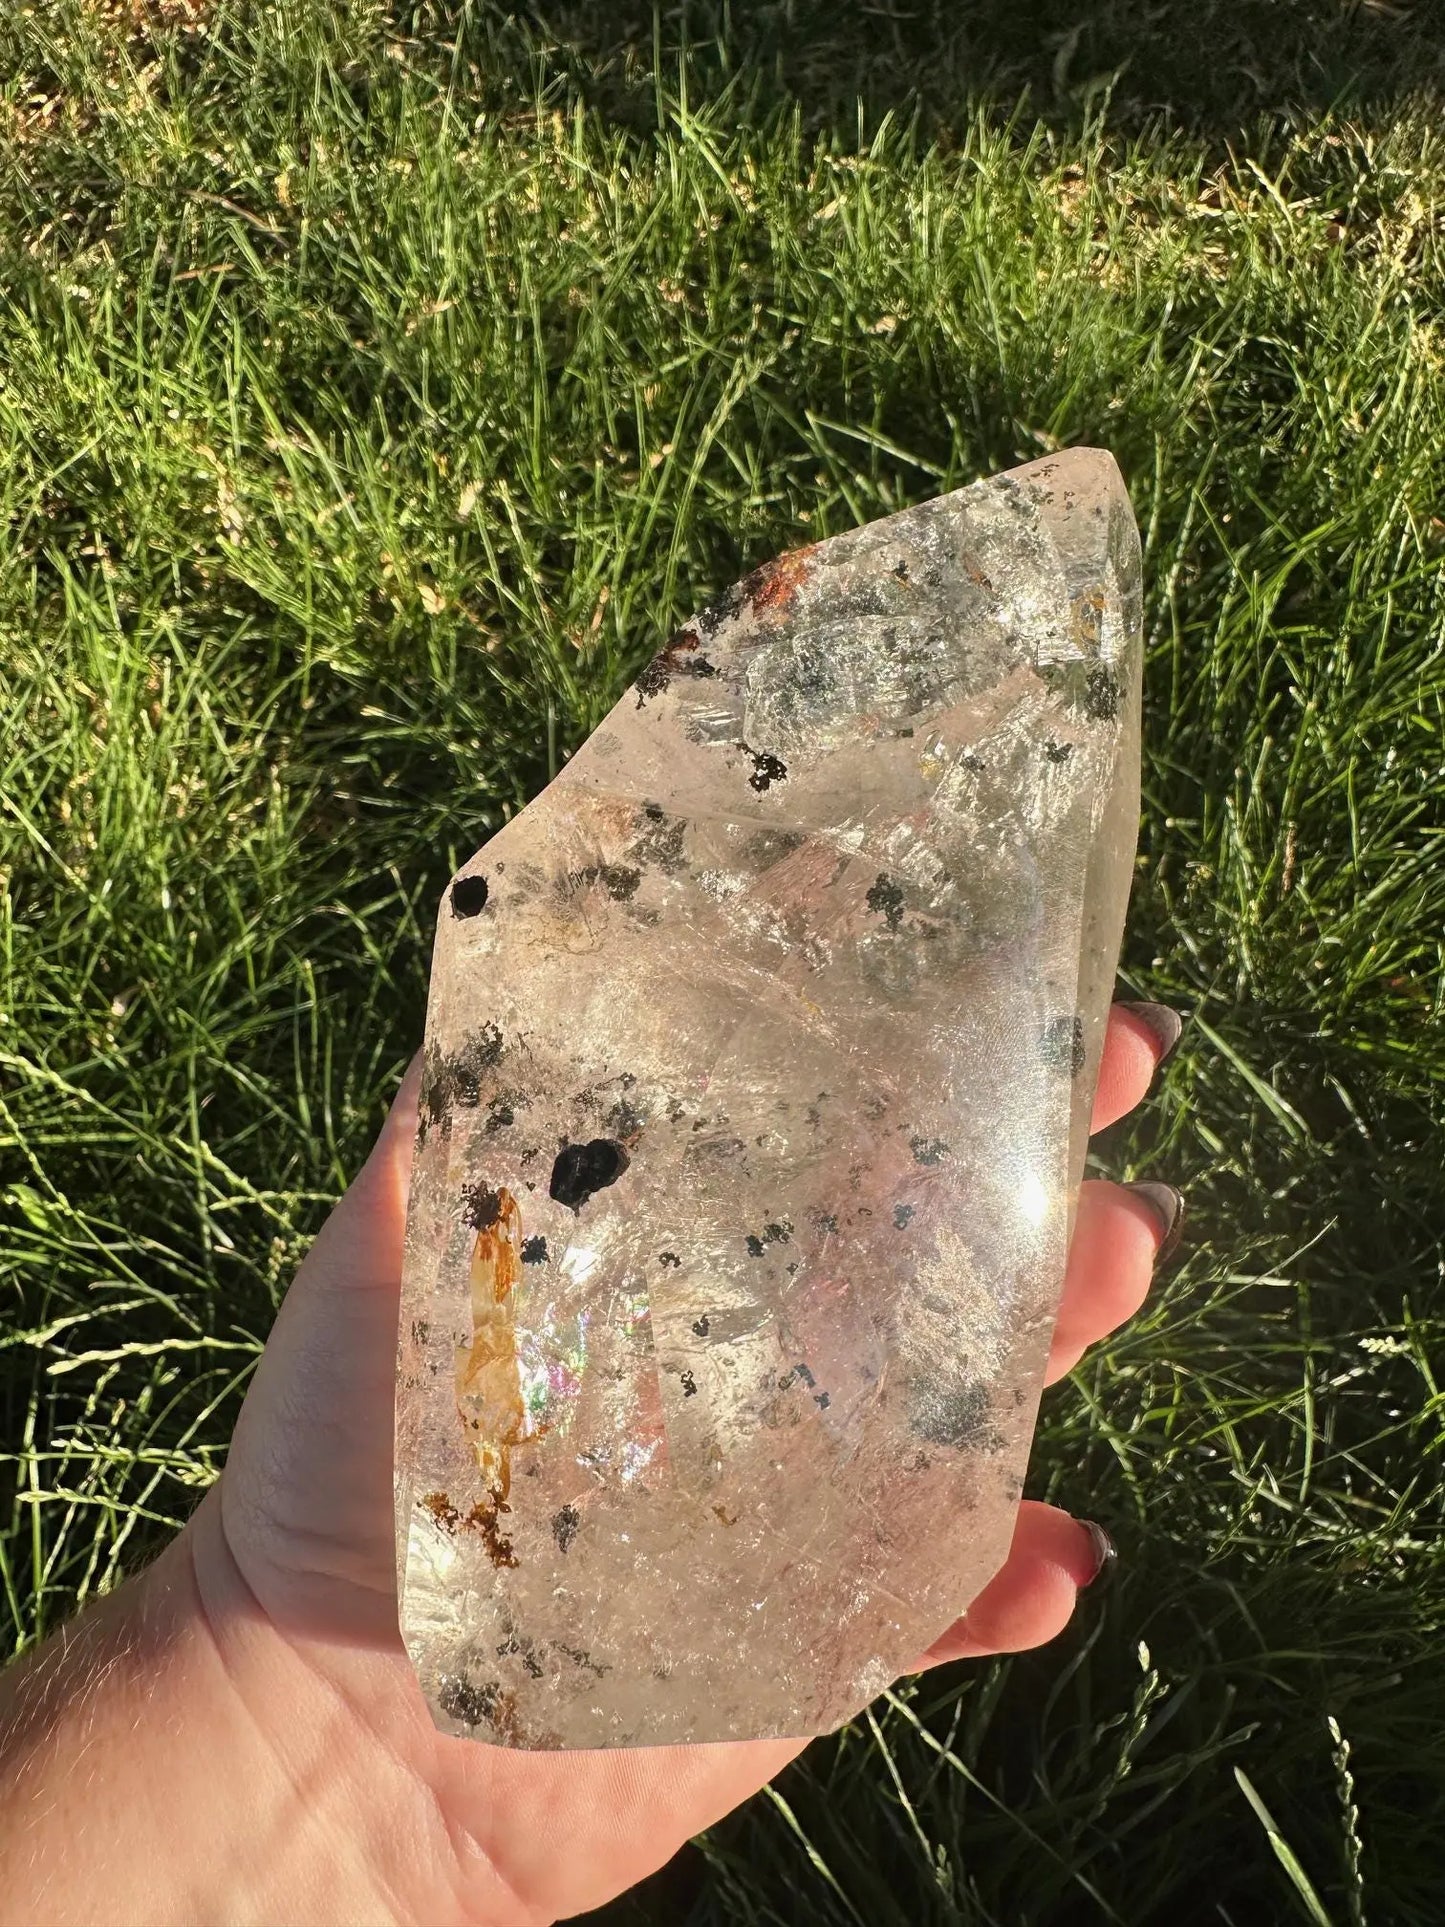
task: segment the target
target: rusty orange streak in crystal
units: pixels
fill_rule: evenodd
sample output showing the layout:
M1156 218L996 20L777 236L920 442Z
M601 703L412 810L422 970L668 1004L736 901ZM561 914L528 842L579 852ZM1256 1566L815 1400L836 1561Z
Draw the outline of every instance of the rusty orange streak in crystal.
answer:
M754 611L788 609L812 570L815 545L809 545L784 555L755 571L742 583Z
M512 1450L540 1434L541 1428L528 1428L516 1350L514 1289L520 1274L521 1221L518 1203L508 1190L499 1190L496 1217L479 1231L470 1266L472 1338L457 1347L455 1358L457 1409L470 1438L487 1497L466 1521L481 1531L495 1564L515 1564L511 1548L498 1523L498 1514L508 1511Z

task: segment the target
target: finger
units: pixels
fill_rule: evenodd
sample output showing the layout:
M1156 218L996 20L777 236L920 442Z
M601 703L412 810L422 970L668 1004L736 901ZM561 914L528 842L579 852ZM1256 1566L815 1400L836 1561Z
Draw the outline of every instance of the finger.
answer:
M353 1290L370 1287L395 1292L400 1283L406 1218L406 1203L417 1124L422 1062L419 1052L404 1076L376 1142L366 1162L317 1235L303 1266L306 1281Z
M226 1539L252 1590L276 1624L322 1626L335 1638L370 1645L394 1645L396 1638L395 1555L391 1517L393 1478L392 1426L403 1237L420 1068L415 1062L404 1079L371 1155L313 1243L285 1299L248 1391L221 1484Z
M1090 1127L1097 1132L1118 1119L1144 1099L1158 1066L1170 1055L1182 1031L1182 1022L1177 1013L1162 1005L1147 1003L1118 1003L1111 1008Z
M1089 1180L1081 1186L1062 1295L1044 1381L1050 1384L1073 1369L1084 1352L1126 1323L1143 1306L1160 1250L1177 1231L1184 1205L1179 1193L1168 1185L1127 1186Z
M1026 1650L1049 1642L1063 1630L1072 1615L1079 1591L1091 1584L1112 1554L1112 1546L1101 1530L1051 1505L1027 1500L1021 1503L1008 1560L964 1614L924 1655L919 1667L930 1667L955 1659Z

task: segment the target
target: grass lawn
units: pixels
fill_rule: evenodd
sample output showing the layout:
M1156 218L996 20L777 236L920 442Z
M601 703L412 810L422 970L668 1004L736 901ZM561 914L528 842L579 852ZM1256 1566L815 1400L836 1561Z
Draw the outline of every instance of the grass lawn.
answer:
M0 16L0 1589L14 1651L144 1560L216 1476L247 1376L301 1250L359 1159L421 1028L431 920L447 872L548 779L674 622L766 555L1073 441L1118 453L1146 536L1147 724L1144 821L1124 984L1191 1013L1186 1040L1144 1117L1099 1148L1102 1169L1178 1181L1190 1199L1187 1247L1146 1315L1048 1397L1030 1487L1110 1526L1121 1569L1054 1648L902 1686L609 1919L890 1926L1435 1921L1445 1770L1441 1169L1445 1162L1445 140L1438 105L1445 27L1435 9L1298 0L1076 5L913 0L502 8L474 0L23 0Z

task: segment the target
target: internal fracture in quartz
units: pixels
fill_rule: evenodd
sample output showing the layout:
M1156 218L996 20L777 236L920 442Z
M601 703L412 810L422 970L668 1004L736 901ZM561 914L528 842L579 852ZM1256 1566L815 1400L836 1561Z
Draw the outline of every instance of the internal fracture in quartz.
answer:
M1139 546L1122 480L1108 455L1083 449L1044 460L788 556L748 577L675 635L562 772L450 885L438 925L408 1233L398 1385L396 1487L403 1634L434 1717L446 1731L529 1748L590 1747L820 1733L847 1719L927 1649L1001 1565L1011 1537L1057 1299L1133 861L1138 795Z

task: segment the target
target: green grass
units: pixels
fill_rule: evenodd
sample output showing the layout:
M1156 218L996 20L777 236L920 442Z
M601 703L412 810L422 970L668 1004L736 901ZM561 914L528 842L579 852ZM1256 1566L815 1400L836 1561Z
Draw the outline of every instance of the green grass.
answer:
M1420 1922L1436 1917L1445 1774L1441 1279L1445 977L1445 141L1426 91L1445 45L1433 11L1307 4L1100 6L821 4L559 9L550 29L481 5L159 3L148 14L36 0L0 18L0 1375L0 1583L16 1650L145 1558L215 1476L253 1358L304 1243L356 1164L421 1027L432 910L448 871L550 776L676 619L758 559L1066 442L1105 442L1124 463L1146 538L1148 671L1145 815L1124 982L1192 1013L1191 1029L1146 1117L1103 1147L1106 1169L1172 1177L1190 1196L1188 1252L1146 1315L1048 1398L1031 1488L1107 1522L1123 1553L1117 1582L1045 1653L908 1684L713 1836L678 1876L614 1917L735 1923Z

